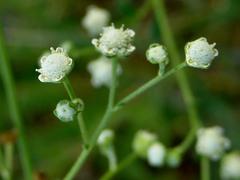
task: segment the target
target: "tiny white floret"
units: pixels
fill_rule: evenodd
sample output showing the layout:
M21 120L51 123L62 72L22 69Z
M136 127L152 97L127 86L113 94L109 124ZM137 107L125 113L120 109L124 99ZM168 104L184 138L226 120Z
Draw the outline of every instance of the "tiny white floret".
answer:
M197 140L196 149L197 153L203 156L205 156L213 160L217 160L222 157L222 156L227 149L229 149L231 144L229 139L227 139L224 135L223 129L221 127L215 126L214 127L204 128L198 130L197 136Z
M214 48L216 44L217 43L210 44L208 43L206 38L201 37L201 38L191 42L188 42L185 47L185 49L186 61L188 65L196 68L200 68L204 69L208 68L213 60L218 54L218 50Z
M159 167L163 165L165 160L166 152L166 150L165 146L161 143L157 142L153 144L149 147L147 154L147 158L150 165L154 167Z
M135 49L135 47L131 44L135 35L135 33L134 31L130 29L125 29L124 31L124 26L118 29L112 24L111 26L105 27L104 26L103 31L100 35L100 38L98 39L94 39L93 38L92 43L96 48L96 49L104 55L107 56L111 57L116 56L122 57L127 56L132 53Z
M71 71L73 64L73 60L69 57L68 56L62 48L56 48L56 50L50 47L51 53L45 56L42 56L41 60L40 58L40 69L37 69L35 70L41 74L38 77L38 79L42 82L48 82L55 83L59 82Z
M84 28L88 31L90 35L96 35L101 32L103 27L107 25L109 25L108 24L110 20L110 13L106 10L102 8L98 7L94 5L92 5L87 8L87 12L85 16L82 21L82 24Z
M112 144L114 137L114 133L113 131L109 129L106 129L102 131L98 138L97 142L99 146L103 146L107 147Z
M162 63L167 64L168 62L168 55L166 49L161 45L157 43L153 43L155 44L151 44L147 51L146 50L146 54L147 60L153 64L160 64Z
M133 149L135 153L139 156L143 158L146 158L147 156L147 152L149 147L155 142L156 142L157 138L156 135L144 130L139 130L135 135L133 142Z
M92 77L91 78L91 82L94 87L100 87L103 85L107 86L108 88L111 84L112 80L112 64L111 60L106 57L102 56L101 57L89 63L87 68L90 73ZM117 75L119 75L122 73L122 69L120 65L118 65L117 71Z
M77 112L73 106L72 106L70 101L66 100L61 100L57 105L54 111L54 115L60 120L64 122L66 122L73 121L77 114Z
M221 169L220 174L222 179L236 179L234 180L240 179L240 153L238 152L231 152L233 153L226 154L223 158L221 164Z

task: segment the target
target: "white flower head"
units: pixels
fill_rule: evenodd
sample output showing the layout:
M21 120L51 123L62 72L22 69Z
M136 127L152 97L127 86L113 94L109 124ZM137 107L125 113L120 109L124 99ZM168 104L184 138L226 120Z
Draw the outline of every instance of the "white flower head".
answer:
M88 31L90 35L96 35L101 32L103 27L107 25L108 25L110 18L110 13L106 10L93 5L92 5L87 8L87 12L85 16L82 21L82 24L84 28Z
M58 47L56 50L50 47L51 53L45 56L42 56L41 60L40 58L40 69L37 69L35 70L41 74L38 77L38 79L42 82L50 82L55 83L59 82L71 71L73 64L73 60L69 57L67 55L63 49Z
M87 68L91 75L92 76L91 81L91 82L94 87L99 87L103 85L107 86L108 88L111 84L112 78L112 64L111 60L104 56L101 56L101 57L89 63ZM117 71L117 75L119 75L122 73L122 69L120 65L118 65Z
M221 164L221 168L220 172L222 179L236 179L234 180L240 179L240 153L238 152L231 152L233 153L226 154L223 158Z
M196 150L198 154L205 156L213 160L217 160L224 154L225 150L229 149L230 147L230 140L225 137L224 134L223 130L221 127L216 126L212 127L199 129L197 135L197 139Z
M156 143L157 138L156 135L144 130L139 130L135 135L133 142L133 149L136 154L143 158L146 158L147 156L148 149L155 141Z
M148 149L147 154L147 158L150 165L154 167L159 167L163 165L165 160L166 153L166 149L164 145L162 143L156 142L157 143L153 143Z
M168 62L168 55L166 49L161 45L157 43L154 43L153 45L152 43L146 52L146 56L148 61L153 64L160 64L162 63L167 64Z
M68 122L72 121L76 118L77 112L74 106L71 102L72 101L66 100L61 100L57 105L54 111L54 115L61 121L64 122Z
M214 48L216 44L217 43L210 44L208 43L206 38L202 37L192 42L188 42L185 47L185 49L186 61L188 65L196 68L200 68L204 69L208 68L213 60L218 54L218 50Z
M113 141L114 137L114 133L113 131L109 129L106 129L102 131L98 138L97 142L99 146L105 147L109 147L109 145L111 145Z
M131 44L135 35L135 33L134 31L130 29L125 29L124 31L124 26L118 29L116 28L115 27L113 23L111 26L105 27L104 26L103 31L100 35L100 38L98 39L94 39L93 38L92 43L96 48L96 49L102 53L103 55L111 57L116 56L122 57L127 56L132 53L135 49L135 47Z

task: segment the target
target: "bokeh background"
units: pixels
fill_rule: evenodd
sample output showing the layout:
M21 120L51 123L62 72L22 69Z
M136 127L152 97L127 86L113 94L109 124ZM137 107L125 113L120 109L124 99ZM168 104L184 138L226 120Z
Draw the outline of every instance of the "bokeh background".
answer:
M32 161L36 172L42 172L50 179L61 179L72 165L81 150L81 140L77 122L63 123L53 116L52 112L57 102L62 99L67 98L67 94L61 84L50 84L40 83L37 78L38 74L35 70L38 66L38 61L41 55L52 46L56 47L67 40L73 47L70 52L70 56L75 60L75 66L69 77L79 97L84 100L86 107L84 113L87 125L92 134L102 115L106 105L108 89L104 87L96 89L90 85L90 76L86 69L88 63L99 56L91 44L91 38L81 26L81 21L86 12L86 8L93 4L109 10L111 14L111 20L119 27L122 23L136 31L136 37L134 43L137 49L130 57L121 62L124 72L120 79L120 83L118 88L117 97L121 98L154 76L157 71L157 67L148 63L145 58L145 51L151 43L162 42L153 12L148 1L138 0L87 1L67 0L0 0L0 16L6 40L7 50L14 74L17 88L17 95L26 128L27 139L31 153ZM216 42L220 53L209 70L187 69L188 76L196 99L200 116L205 125L219 125L224 127L227 135L232 141L232 149L240 149L240 143L240 59L240 0L167 0L166 4L171 26L173 31L181 54L184 61L184 47L185 43L203 36L208 38L209 42ZM133 101L120 111L114 115L110 124L116 133L115 143L118 159L122 159L132 151L131 144L135 132L140 129L146 129L158 134L160 140L169 147L176 145L184 138L189 129L189 123L184 103L175 77L172 76ZM144 160L137 160L114 178L117 179L145 179L166 179L173 180L181 179L188 180L199 179L199 159L194 152L194 146L187 153L180 167L176 169L162 168L151 168ZM98 179L107 169L107 161L96 148L77 176L76 179ZM7 107L2 81L0 81L0 132L14 128ZM14 169L15 179L21 179L21 169L17 152L15 150ZM213 179L219 179L218 172L219 163L212 163Z

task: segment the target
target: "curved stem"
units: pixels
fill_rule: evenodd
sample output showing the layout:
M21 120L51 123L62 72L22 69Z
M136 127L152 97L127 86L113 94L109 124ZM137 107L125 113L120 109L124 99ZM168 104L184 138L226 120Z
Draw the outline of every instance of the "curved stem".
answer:
M32 179L32 168L28 151L26 143L26 140L24 127L22 123L22 118L20 114L19 108L17 100L16 89L12 73L10 66L5 49L4 44L3 34L1 28L0 30L0 71L2 76L3 84L6 93L6 97L8 104L10 112L11 120L12 118L15 127L16 127L18 134L18 148L23 169L24 173L25 179L28 180Z
M108 180L112 178L118 173L128 166L135 160L137 159L137 155L133 153L129 155L125 158L125 159L121 161L115 170L111 171L109 171L100 178L100 180Z
M208 158L203 156L201 158L201 180L210 180L210 163Z
M73 100L78 96L76 96L72 86L68 78L66 76L63 81L63 84L71 100Z
M185 101L186 107L191 125L192 130L191 130L189 135L185 139L179 146L185 151L191 144L194 139L194 135L196 131L201 124L197 110L195 106L195 102L187 77L186 73L184 71L180 71L176 73L176 77L182 93L184 101ZM166 14L166 12L163 0L152 0L152 7L155 13L156 19L160 29L164 43L168 49L171 60L173 63L175 65L179 63L181 58L177 50L177 49L169 24Z

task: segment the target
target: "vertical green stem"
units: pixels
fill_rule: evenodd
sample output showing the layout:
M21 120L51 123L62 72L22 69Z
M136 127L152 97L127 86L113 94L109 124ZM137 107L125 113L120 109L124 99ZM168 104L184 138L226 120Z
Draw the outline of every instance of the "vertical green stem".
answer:
M169 24L166 14L166 12L163 0L152 0L152 5L156 18L160 30L162 35L163 40L169 52L169 55L172 62L174 66L178 64L180 61L180 56L177 50L177 49ZM191 125L191 128L195 131L190 133L194 133L197 129L201 124L197 110L195 106L195 102L187 77L186 73L184 71L180 71L176 73L176 77L178 82L185 102L187 107L186 107ZM187 136L187 137L183 142L183 144L186 140L189 146L193 140L195 136L191 134L191 136Z
M208 158L203 156L201 158L201 180L210 180L210 162Z
M76 161L73 165L69 172L68 172L64 178L64 180L72 180L80 169L87 158L91 151L95 145L98 137L101 132L106 126L113 112L112 109L114 104L114 100L116 88L117 74L117 68L118 64L117 59L112 59L112 80L109 94L108 103L106 110L102 119L100 123L92 137L88 148L83 150Z
M25 179L28 180L32 179L32 169L28 152L26 142L25 131L22 122L22 118L20 114L19 107L17 102L16 87L15 87L12 73L8 59L6 53L4 45L3 33L1 31L0 34L0 69L2 77L4 88L5 88L6 96L10 112L11 117L16 128L18 133L18 147L21 161L24 173Z
M72 86L71 85L71 84L68 78L66 76L63 82L63 84L71 100L74 100L76 97L75 93Z
M79 112L77 116L78 122L80 129L81 134L85 147L89 146L88 145L88 135L87 131L86 126L83 119L82 112ZM63 84L71 100L73 100L77 98L77 97L69 80L66 76L63 81Z
M13 169L13 157L14 147L13 143L8 143L4 145L5 152L5 156L6 168L8 169L10 178L11 178L12 173Z

